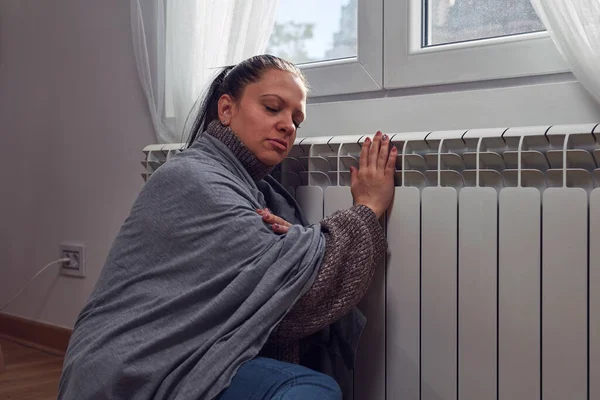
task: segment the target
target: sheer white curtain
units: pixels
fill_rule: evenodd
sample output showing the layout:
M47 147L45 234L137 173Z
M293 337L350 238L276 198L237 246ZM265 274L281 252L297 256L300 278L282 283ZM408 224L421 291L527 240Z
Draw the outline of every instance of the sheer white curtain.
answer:
M571 70L582 85L600 102L600 0L530 0L540 18L545 25L557 47L570 66Z
M147 98L158 142L163 143L181 142L184 126L190 110L206 85L222 66L233 64L265 51L274 23L278 0L130 0L132 29L135 57L142 85Z

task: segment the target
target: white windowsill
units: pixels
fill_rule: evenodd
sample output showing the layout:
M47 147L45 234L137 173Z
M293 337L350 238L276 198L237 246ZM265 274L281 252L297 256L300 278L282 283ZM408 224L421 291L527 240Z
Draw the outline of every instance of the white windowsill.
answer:
M492 128L519 126L572 124L600 122L600 106L586 90L568 73L544 77L531 77L505 81L480 82L428 87L399 89L352 95L312 98L307 108L307 118L298 134L300 136L352 135L371 134L379 130L390 133L461 129Z

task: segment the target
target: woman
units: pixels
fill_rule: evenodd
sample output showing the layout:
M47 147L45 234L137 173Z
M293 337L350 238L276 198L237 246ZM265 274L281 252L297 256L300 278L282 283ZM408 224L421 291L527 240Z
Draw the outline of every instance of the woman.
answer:
M211 85L194 124L187 148L156 171L145 185L112 246L105 265L91 297L77 319L64 364L59 391L59 399L309 399L341 399L340 388L332 378L298 364L307 353L308 338L348 314L366 292L376 266L383 256L387 245L378 219L388 209L393 193L393 177L397 151L383 134L366 140L361 152L360 169L352 169L352 193L356 205L309 227L294 199L268 174L288 155L306 113L306 84L302 73L293 64L272 56L255 56L221 72Z

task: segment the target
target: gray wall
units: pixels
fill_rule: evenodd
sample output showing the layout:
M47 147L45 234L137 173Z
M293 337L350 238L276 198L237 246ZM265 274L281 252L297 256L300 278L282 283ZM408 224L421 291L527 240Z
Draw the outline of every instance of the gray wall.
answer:
M2 188L0 214L0 304L4 303L44 265L58 258L58 245L65 240L80 242L87 246L87 279L59 277L57 266L47 270L5 312L70 328L90 293L100 272L109 247L142 185L141 148L155 141L147 105L138 77L133 54L130 24L129 1L117 0L88 1L74 0L0 0L0 127L2 148L0 178Z

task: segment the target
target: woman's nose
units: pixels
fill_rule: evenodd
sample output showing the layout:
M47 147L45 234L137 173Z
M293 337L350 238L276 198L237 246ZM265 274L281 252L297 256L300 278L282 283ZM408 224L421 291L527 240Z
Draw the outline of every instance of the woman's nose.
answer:
M279 130L283 133L289 135L293 134L295 130L295 126L292 120L286 121L288 120L284 120L280 122Z

